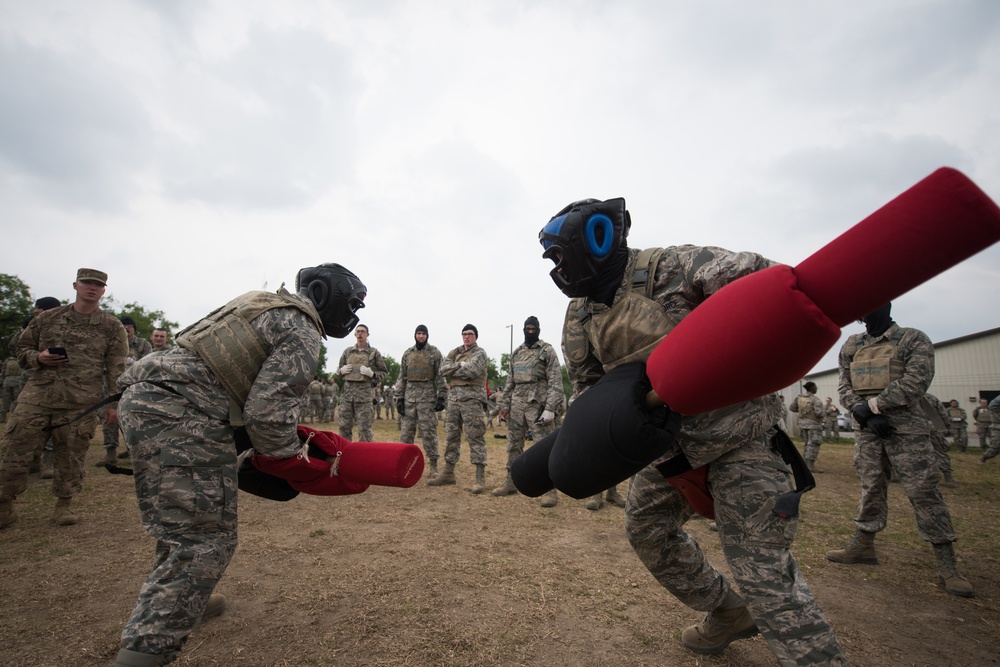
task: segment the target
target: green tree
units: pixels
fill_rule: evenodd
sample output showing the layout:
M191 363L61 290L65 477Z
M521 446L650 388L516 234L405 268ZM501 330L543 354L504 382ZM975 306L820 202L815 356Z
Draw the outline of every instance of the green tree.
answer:
M32 314L34 309L29 287L18 276L0 273L0 359L5 359L14 351L8 349L10 342L18 332L21 326Z
M126 316L131 317L136 323L136 337L148 339L154 328L162 328L168 331L171 340L179 328L178 322L167 320L162 310L149 310L143 305L133 302L123 305L119 305L112 296L107 296L103 299L102 306L103 310L111 313L120 318Z
M509 376L509 371L511 364L510 353L502 353L501 355L500 366L498 370L498 381L500 388L505 387Z
M502 377L496 363L493 358L488 358L487 377L487 382L491 388L502 388L505 382L506 372Z
M383 382L385 385L394 386L399 377L400 369L400 364L391 355L383 355L383 359L388 372Z
M562 380L563 388L566 398L569 399L573 392L573 384L569 377L567 368L564 364L561 367Z

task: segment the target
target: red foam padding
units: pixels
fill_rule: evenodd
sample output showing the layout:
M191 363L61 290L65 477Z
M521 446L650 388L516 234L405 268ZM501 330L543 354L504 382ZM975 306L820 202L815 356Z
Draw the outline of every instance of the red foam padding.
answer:
M327 475L308 481L292 481L288 483L295 489L310 495L333 496L358 494L367 491L369 484L350 482L341 477Z
M745 401L789 386L807 373L839 338L840 330L816 305L797 288L795 272L789 266L779 265L746 276L726 286L697 307L670 332L652 353L647 362L647 374L657 395L673 410L689 416Z
M940 168L837 238L795 267L799 287L837 326L843 326L869 313L1000 240L1000 208L968 178L954 169Z
M714 500L708 485L708 466L706 465L665 479L666 481L676 488L685 498L695 511L702 516L714 520Z
M369 484L407 488L413 486L421 478L424 467L424 459L422 450L414 444L378 442L358 442L349 444L343 448L339 464L339 476L347 480Z

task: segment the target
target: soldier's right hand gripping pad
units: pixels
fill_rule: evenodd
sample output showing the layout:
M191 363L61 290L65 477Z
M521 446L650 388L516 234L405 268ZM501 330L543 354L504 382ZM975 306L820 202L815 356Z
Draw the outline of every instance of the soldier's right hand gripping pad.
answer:
M680 415L665 406L650 409L645 406L645 398L650 389L643 362L633 362L615 368L577 398L568 410L549 458L549 474L556 488L570 496L579 499L594 495L626 479L667 453L680 431Z

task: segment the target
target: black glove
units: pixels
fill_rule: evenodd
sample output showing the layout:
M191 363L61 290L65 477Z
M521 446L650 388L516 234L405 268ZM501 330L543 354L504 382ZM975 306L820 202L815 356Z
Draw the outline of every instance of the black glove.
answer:
M895 429L884 415L878 414L879 415L874 415L868 419L868 426L875 435L880 438L889 438L895 433Z
M867 427L869 421L874 415L866 401L855 405L851 411L854 418L860 425L863 428Z
M680 430L680 416L664 405L649 410L645 405L645 398L651 387L645 372L645 363L633 362L615 368L576 399L568 410L549 459L549 474L557 489L576 499L586 498L626 479L669 451Z
M401 416L405 414L405 398L401 397L396 400L396 404L398 412Z
M535 443L511 462L510 473L511 479L520 493L529 497L538 497L554 488L554 484L549 476L549 457L558 435L559 429Z
M300 492L293 488L288 481L256 469L252 464L248 456L242 461L238 471L238 486L239 490L270 500L285 502L298 496Z
M435 405L434 410L438 412L445 410L446 406L446 399L443 397L439 397Z

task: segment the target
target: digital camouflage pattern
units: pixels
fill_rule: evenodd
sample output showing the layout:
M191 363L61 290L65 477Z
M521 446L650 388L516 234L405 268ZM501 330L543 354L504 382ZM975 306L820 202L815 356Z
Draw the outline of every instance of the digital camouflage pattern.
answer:
M485 386L488 363L487 353L475 343L467 349L463 346L452 349L438 370L449 382L445 428L446 441L445 462L456 463L460 460L461 437L463 427L470 449L470 461L475 465L487 465L487 455L485 441L485 410L487 403Z
M950 476L953 472L950 460L949 451L950 447L946 438L949 431L949 413L940 400L932 394L926 393L924 401L925 409L929 412L932 429L930 435L939 471Z
M352 372L343 377L344 383L340 398L340 407L338 429L341 436L351 440L355 423L358 431L357 442L374 442L372 426L375 414L373 401L376 397L373 381L377 385L388 373L384 360L378 350L370 345L363 349L358 349L356 344L344 350L338 364L338 369L350 364L353 368ZM373 377L369 378L359 372L360 366L368 366L373 372Z
M709 482L715 497L716 518L728 563L758 627L780 664L848 665L847 660L830 626L802 578L790 549L798 519L780 519L771 511L777 496L792 489L791 473L768 440L781 408L774 395L698 415L684 417L674 452L684 451L694 467L709 464ZM703 301L730 282L773 264L758 254L687 245L665 249L656 262L647 294L660 313L641 302L621 311L622 318L603 327L588 329L581 319L611 310L602 304L574 300L569 307L562 346L570 376L578 393L595 383L608 368L666 334ZM695 540L682 527L694 512L686 500L650 465L630 480L625 529L636 554L657 580L690 608L705 611L716 609L731 587L725 576L709 563ZM634 249L611 308L628 299L635 302L644 296L631 289L634 279L639 251ZM630 334L627 327L634 322L639 330Z
M148 354L152 353L152 345L148 340L142 339L137 336L133 336L128 342L128 352L126 356L125 364L126 368L130 367L135 362ZM103 424L103 444L106 449L117 449L120 431L118 424ZM115 387L112 383L109 387Z
M123 632L121 645L125 649L164 656L168 662L174 659L201 616L209 596L223 574L235 550L237 541L237 468L230 395L197 354L181 347L140 359L121 378L120 420L132 458L142 526L157 540L155 563ZM268 351L242 408L242 420L256 452L282 458L294 456L301 446L296 433L299 407L316 372L321 335L313 321L302 310L287 307L269 310L254 318L249 325Z
M824 409L823 402L814 394L804 390L803 393L790 403L789 410L798 414L798 424L804 443L804 450L803 457L810 466L816 462L822 442L822 420L824 416Z
M994 398L989 402L987 412L992 417L992 422L989 426L988 432L990 437L989 446L982 445L983 441L982 436L980 442L984 451L981 457L981 463L997 456L1000 452L1000 435L998 435L998 425L1000 425L1000 396Z
M512 353L511 364L515 371L510 373L498 404L500 408L508 410L507 418L508 430L506 467L509 472L513 460L523 452L525 437L530 431L536 441L549 434L556 429L555 421L536 423L541 411L548 410L555 415L563 412L564 398L560 360L551 344L539 339L531 347L521 343ZM525 378L520 381L516 378Z
M47 440L52 437L54 474L52 488L56 497L67 498L80 493L85 472L84 459L97 425L97 415L91 415L66 426L44 433L41 428L65 423L104 398L104 378L118 379L124 370L127 345L125 329L116 317L99 309L88 315L77 314L70 304L42 312L31 320L18 339L16 350L19 366L33 371L18 397L17 405L6 421L3 452L0 458L0 499L12 499L25 490L29 465L32 459L41 452ZM42 349L60 346L66 348L70 362L57 366L42 366L36 359Z
M864 401L875 402L879 413L885 415L896 431L889 438L879 438L869 429L855 423L855 444L854 461L861 483L861 497L855 522L860 530L873 533L882 531L886 527L888 511L887 496L887 472L890 468L899 481L914 509L918 531L923 540L936 544L955 542L955 537L949 511L938 486L940 471L930 436L932 425L921 403L934 376L934 351L930 340L924 333L912 328L902 328L893 323L882 335L875 337L866 332L850 336L839 352L839 392L842 406L852 407ZM888 343L894 344L894 357L902 363L902 376L892 381L876 395L863 397L856 393L852 385L850 366L857 352L870 345Z

